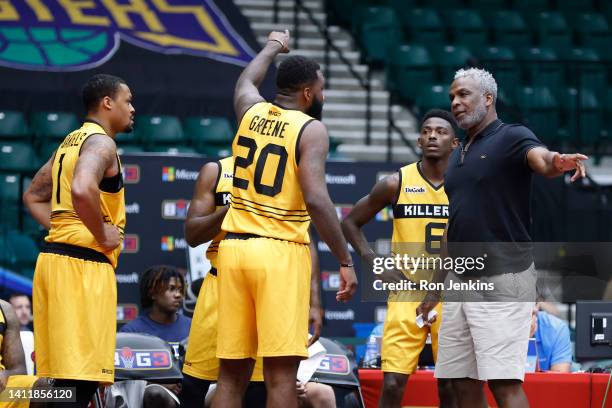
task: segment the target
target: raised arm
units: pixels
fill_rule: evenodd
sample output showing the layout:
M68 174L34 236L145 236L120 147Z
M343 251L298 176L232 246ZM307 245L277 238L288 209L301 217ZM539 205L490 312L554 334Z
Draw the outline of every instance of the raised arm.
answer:
M369 194L359 200L341 223L344 234L347 239L362 258L371 263L376 254L369 244L361 228L371 220L377 213L388 205L393 203L399 189L399 175L396 173L377 182L372 189Z
M268 37L268 41L264 47L250 63L249 63L240 76L236 84L234 96L234 108L238 121L240 121L248 109L256 103L264 101L264 99L260 94L258 88L265 77L270 64L279 53L288 53L289 33L287 29L285 32L271 32Z
M32 216L37 222L48 230L50 227L51 203L52 195L52 168L55 152L48 161L39 169L27 190L24 193L22 198L24 203L30 212Z
M17 317L10 304L0 299L1 314L3 312L6 322L6 328L0 352L5 370L0 370L0 393L5 389L9 377L15 375L26 375L26 369L25 358L20 337L20 326Z
M106 250L111 250L117 247L121 241L120 234L116 226L105 223L101 209L99 184L105 176L109 177L115 175L119 170L117 160L115 142L109 136L99 134L90 135L82 146L81 153L76 165L73 177L71 189L73 206L80 219L92 234L98 243Z
M314 120L307 125L302 134L299 145L300 154L299 173L299 180L307 208L320 237L325 241L340 264L341 286L337 296L337 300L346 301L351 298L357 287L357 281L346 241L342 233L336 212L328 193L325 177L325 162L328 152L329 141L326 128L320 121Z
M184 228L186 241L191 247L195 247L203 243L211 240L220 232L223 219L228 209L228 205L216 212L215 193L217 182L221 171L219 162L209 162L202 167L197 179L193 197L190 204Z
M533 171L543 176L551 178L559 176L568 171L576 169L576 171L570 180L573 182L586 176L586 170L582 161L589 158L582 154L561 154L557 152L550 151L544 147L533 147L527 154L528 165Z

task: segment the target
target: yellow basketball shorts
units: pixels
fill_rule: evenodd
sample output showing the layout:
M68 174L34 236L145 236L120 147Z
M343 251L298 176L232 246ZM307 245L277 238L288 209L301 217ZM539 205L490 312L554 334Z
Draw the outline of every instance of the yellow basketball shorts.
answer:
M114 382L114 357L116 334L117 289L114 270L110 264L51 253L43 252L39 255L36 265L33 283L34 343L37 375L52 378L94 381L109 384Z
M32 389L39 376L23 375L17 375L8 377L7 385L3 393L0 394L0 408L28 408L30 404L28 399L20 399L16 398L14 400L10 394L10 390L17 391L16 389L23 390Z
M417 367L419 356L425 345L428 333L430 333L431 337L434 360L436 359L438 346L438 334L442 318L441 311L441 304L436 305L437 318L431 328L425 327L419 328L416 323L416 315L415 311L420 302L388 302L381 352L382 362L382 371L387 372L405 374L411 374L415 372Z
M218 340L217 358L236 359L262 357L294 356L307 357L308 321L311 264L309 246L287 241L259 237L247 239L225 239L221 242L218 256L219 304Z
M219 372L219 360L216 356L217 344L218 300L218 278L209 272L205 278L198 296L191 326L183 371L187 375L204 380L217 381ZM252 376L250 381L263 381L263 367L262 358L257 358Z

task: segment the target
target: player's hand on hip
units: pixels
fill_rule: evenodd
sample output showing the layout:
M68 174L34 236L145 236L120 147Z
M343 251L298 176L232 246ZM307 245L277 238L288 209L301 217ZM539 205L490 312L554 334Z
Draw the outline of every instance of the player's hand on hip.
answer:
M104 239L101 241L99 243L102 248L107 251L113 250L119 246L121 242L121 235L119 229L115 225L108 223L104 223Z
M345 267L341 266L340 269L340 289L336 295L336 300L340 302L346 302L350 300L355 292L358 284L357 278L353 266L349 266Z
M319 339L322 328L323 320L323 312L320 306L311 306L309 313L309 326L312 327L312 335L308 341L307 345L309 347L313 344Z
M268 42L272 42L276 44L279 44L280 48L279 53L289 53L290 49L289 48L289 38L290 40L289 29L282 32L278 31L273 31L269 34L268 38Z
M584 160L588 160L588 156L578 153L573 154L556 154L553 159L553 163L556 169L563 172L570 171L575 169L576 171L572 177L571 182L575 181L586 176L586 169L583 162Z

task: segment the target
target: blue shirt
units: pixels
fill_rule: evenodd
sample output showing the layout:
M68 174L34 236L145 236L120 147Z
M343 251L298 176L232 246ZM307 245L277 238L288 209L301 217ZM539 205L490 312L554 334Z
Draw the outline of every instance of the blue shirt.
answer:
M522 125L506 124L496 119L476 136L466 152L461 153L468 141L463 141L460 147L454 150L450 156L445 178L445 191L449 200L448 239L450 256L480 256L484 253L488 254L485 270L479 273L485 275L522 271L528 268L532 262L530 243L530 204L532 171L526 159L529 150L542 144L530 130ZM471 245L472 254L459 253L463 245L454 243L506 243L502 244L482 244L482 248Z
M561 319L540 310L537 314L536 345L540 370L547 371L555 364L572 362L572 348L568 324Z
M180 342L189 336L191 322L191 318L178 314L175 322L168 324L162 324L154 321L146 314L141 314L138 318L124 325L120 330L120 332L136 333L143 333L156 336L166 341L177 351Z

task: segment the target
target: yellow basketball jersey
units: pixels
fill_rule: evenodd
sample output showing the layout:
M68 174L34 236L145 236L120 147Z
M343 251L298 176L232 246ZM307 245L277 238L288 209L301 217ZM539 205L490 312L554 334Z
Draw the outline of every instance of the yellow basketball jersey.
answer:
M87 228L79 218L73 206L71 196L71 188L74 172L82 146L88 137L94 134L106 134L104 130L99 124L89 121L85 121L81 128L70 133L60 145L55 154L52 169L53 184L51 226L46 241L68 244L92 249L104 254L115 268L121 250L121 246L111 251L104 251ZM120 231L122 239L126 221L124 192L121 166L118 155L117 160L119 167L119 172L117 176L103 179L99 186L101 191L100 196L101 209L105 222L115 225Z
M229 232L250 234L301 243L309 243L308 230L310 219L304 200L298 178L299 151L298 147L301 133L307 124L314 119L298 110L284 109L271 103L262 102L254 105L245 113L233 142L232 150L234 158L233 186L231 194L230 207L222 225L222 229Z
M400 187L397 200L393 207L393 224L392 249L395 254L404 254L414 257L434 258L439 254L441 241L448 217L448 199L445 193L443 185L437 187L431 184L422 173L419 162L402 167L399 171L400 181ZM412 279L430 279L429 273L417 273L417 276L408 276ZM433 264L428 268L423 268L433 270Z
M4 336L5 333L7 328L7 324L2 305L0 305L0 351L2 348ZM0 352L0 370L4 370L5 368L2 362L2 355Z
M233 157L228 157L217 162L219 165L219 172L216 183L215 190L215 199L216 211L218 211L229 204L230 196L232 187L233 169L234 160ZM223 229L220 233L215 236L207 249L206 256L213 268L217 267L216 261L217 261L218 250L220 241L225 237L226 233Z

